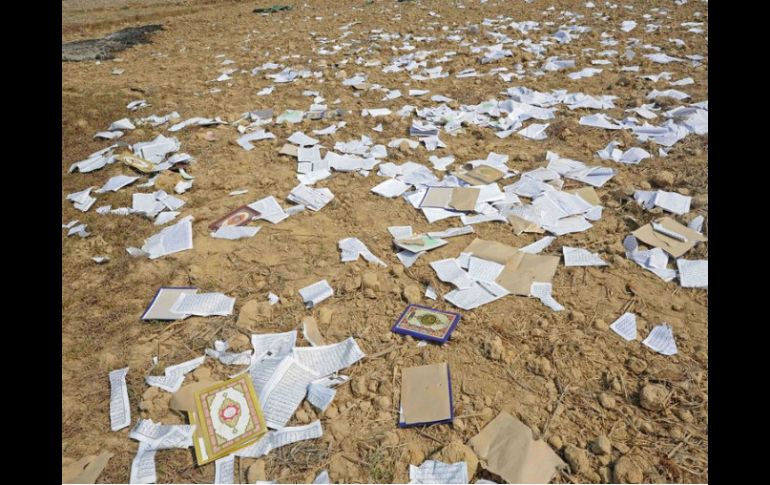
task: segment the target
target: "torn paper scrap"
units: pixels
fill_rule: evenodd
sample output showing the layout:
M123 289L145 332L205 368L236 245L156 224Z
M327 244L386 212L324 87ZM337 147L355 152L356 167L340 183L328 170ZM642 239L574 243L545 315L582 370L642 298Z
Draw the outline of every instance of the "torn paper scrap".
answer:
M473 256L470 256L468 263L468 276L475 281L481 281L489 283L494 283L504 268L504 265L496 262L487 260Z
M308 308L312 308L316 306L321 302L329 297L333 296L333 290L325 279L303 288L299 290L299 293Z
M564 258L565 266L569 267L578 266L604 266L608 264L600 258L599 253L594 253L582 248L574 248L566 246L562 247Z
M210 233L212 237L221 239L234 240L253 237L256 233L260 231L261 226L233 226L223 225L214 232Z
M559 311L564 310L564 307L555 300L552 295L552 284L550 283L533 282L531 286L530 295L539 299L544 304L555 311Z
M679 273L680 285L685 288L708 288L708 260L693 260L677 259L677 266Z
M337 343L323 346L313 347L295 347L292 352L294 357L302 364L316 372L322 376L326 376L332 374L352 365L362 359L365 355L352 336L347 339Z
M164 376L146 376L146 382L148 385L158 387L169 392L174 392L178 391L182 384L186 374L203 364L206 356L202 356L197 358L178 364L172 366L166 367Z
M440 280L452 284L459 289L467 289L474 285L473 281L465 271L460 267L455 259L451 258L432 262L430 265L434 270Z
M287 199L298 204L300 204L314 211L318 211L330 202L335 197L328 188L315 189L306 185L300 184L292 189L292 191L288 194Z
M431 460L426 460L418 467L414 465L409 465L409 472L410 484L468 484L468 476L467 463L464 461L450 464L439 461Z
M249 365L251 361L252 351L246 351L238 353L228 352L229 344L224 341L216 340L214 343L214 349L207 348L205 351L206 355L217 359L222 363L226 365Z
M663 323L653 328L649 335L642 343L646 346L658 353L669 356L677 354L677 349L672 329L667 323Z
M549 483L554 477L558 469L566 465L554 451L543 441L533 439L531 429L516 418L503 411L467 443L478 456L481 461L486 463L485 469L503 478L504 483Z
M257 442L245 448L238 450L234 453L235 456L253 458L258 458L277 448L300 441L320 438L322 435L321 421L317 420L307 425L291 427L285 427L276 431L270 431Z
M182 294L192 294L197 293L198 289L193 287L161 287L158 291L141 318L143 320L179 320L187 317L187 315L181 315L171 312L172 307Z
M636 316L634 313L626 312L609 326L612 330L623 338L628 341L635 340L637 335Z
M87 212L90 208L96 201L96 198L90 196L90 192L96 187L90 187L79 192L73 193L67 195L67 199L73 202L75 208L83 212Z
M155 259L167 255L193 248L192 227L192 216L187 216L175 224L165 228L155 235L145 240L144 244L141 249L148 254L150 259Z
M136 181L140 177L134 176L134 177L122 175L118 175L110 178L101 188L95 191L95 193L103 193L109 191L116 192L120 189Z
M111 431L117 431L128 426L131 420L130 405L125 378L130 367L126 367L121 369L115 370L109 373L110 389L110 413Z
M500 285L493 283L475 282L470 288L461 290L454 290L444 295L444 299L461 309L470 310L491 302L510 294L507 290Z
M273 196L269 196L247 205L248 207L256 211L260 214L258 218L263 219L275 224L284 220L290 216L288 215Z
M347 262L356 261L360 255L367 261L383 266L387 266L384 262L373 254L366 246L363 242L356 238L346 238L339 241L338 244L341 251L341 262Z
M186 293L182 294L171 308L170 312L182 315L213 316L224 316L232 314L235 301L235 298L216 292L210 293Z
M151 449L146 443L140 442L137 453L132 461L129 484L152 484L156 482L155 454L157 450Z
M390 198L396 197L402 195L410 186L396 179L392 178L384 181L371 189L371 191L379 195Z
M192 447L193 443L192 439L195 426L191 425L166 425L154 422L150 419L140 419L129 434L129 438L136 440L147 445L151 449L155 450L177 448L185 448Z
M557 237L551 236L546 236L535 242L518 250L521 252L532 254L537 254L549 246Z

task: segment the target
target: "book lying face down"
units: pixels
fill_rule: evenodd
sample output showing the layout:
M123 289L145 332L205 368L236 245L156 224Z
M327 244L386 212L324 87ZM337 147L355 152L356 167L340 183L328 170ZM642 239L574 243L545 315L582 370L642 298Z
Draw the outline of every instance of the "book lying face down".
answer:
M402 369L401 398L401 406L398 427L451 423L454 417L452 399L451 380L448 363L441 363Z

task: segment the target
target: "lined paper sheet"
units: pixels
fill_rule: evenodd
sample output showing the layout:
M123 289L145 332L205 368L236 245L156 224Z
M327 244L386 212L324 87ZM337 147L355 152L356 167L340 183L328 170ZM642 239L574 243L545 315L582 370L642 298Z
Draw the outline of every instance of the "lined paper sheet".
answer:
M469 276L459 265L455 259L445 259L431 262L430 265L436 272L438 278L442 281L453 284L455 286L459 289L468 289L473 285L473 281Z
M663 355L671 356L677 354L677 349L672 329L668 324L664 323L654 327L646 339L642 343L651 349Z
M257 458L262 456L277 448L300 441L318 438L322 437L322 429L320 420L317 420L307 425L292 427L285 427L276 431L270 431L263 437L255 443L234 453L235 456L253 458Z
M109 373L109 379L111 388L110 393L110 411L111 431L117 431L128 426L131 420L130 407L125 379L130 367L125 368L116 370Z
M471 279L484 282L493 283L502 271L505 265L472 256L469 258L468 271L468 275Z
M636 319L636 315L630 312L626 312L609 326L612 330L623 338L628 341L635 340L637 335Z
M215 461L215 475L214 484L234 484L235 482L234 463L235 455L230 455Z
M433 460L427 460L418 467L410 464L409 470L410 484L467 484L468 480L467 463L463 461L451 464Z

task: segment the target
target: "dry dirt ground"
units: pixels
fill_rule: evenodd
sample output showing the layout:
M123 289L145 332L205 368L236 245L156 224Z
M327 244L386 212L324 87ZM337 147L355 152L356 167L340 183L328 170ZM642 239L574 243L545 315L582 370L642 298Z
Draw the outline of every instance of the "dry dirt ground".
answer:
M666 158L655 156L636 166L610 163L619 173L597 191L605 208L602 219L586 232L559 237L546 253L559 255L562 244L600 252L608 267L566 268L560 264L554 280L554 296L567 310L555 313L535 299L509 296L465 313L448 346L416 347L416 341L391 334L390 327L406 305L405 293L433 285L442 295L452 288L438 280L428 262L457 255L475 236L521 247L541 237L534 234L514 235L509 225L493 222L475 225L476 235L458 237L405 270L395 257L387 226L412 224L417 233L457 226L457 219L430 224L401 198L385 199L369 191L382 177L337 173L315 186L331 188L336 198L319 212L306 212L273 226L265 222L256 237L235 242L210 238L206 225L232 208L273 194L280 202L297 183L295 160L276 154L290 133L326 127L320 120L268 127L277 139L260 142L248 153L233 143L238 134L233 127L189 128L175 134L196 161L188 170L196 177L181 213L194 215L194 249L154 260L132 258L125 251L160 230L145 218L77 212L64 196L129 170L117 163L88 174L67 174L70 164L111 143L91 138L116 119L177 111L185 118L200 116L236 120L244 111L306 109L311 101L302 90L319 90L328 101L340 98L348 125L322 142L348 141L365 134L380 143L407 136L412 117L361 118L362 108L438 105L427 97L382 101L382 92L364 92L358 97L340 80L364 71L371 82L406 92L409 75L355 65L355 58L390 60L400 42L369 41L370 30L439 37L435 42L416 43L418 49L457 50L457 56L444 66L454 73L471 66L483 71L527 60L521 51L494 64L480 65L468 48L441 39L443 24L454 30L497 17L555 23L540 33L554 33L565 10L587 15L576 23L594 28L567 45L551 44L547 55L576 56L578 69L591 65L580 49L598 46L604 29L619 37L619 23L630 18L640 23L632 35L673 55L702 54L702 66L689 63L653 64L636 52L640 73L621 73L616 65L589 79L570 81L564 71L507 82L495 76L410 83L469 105L497 97L506 88L519 85L542 91L558 89L619 96L609 114L620 119L625 108L642 105L648 92L663 85L640 79L638 74L671 71L673 81L690 75L696 83L684 87L694 102L708 100L707 4L692 0L680 7L672 1L619 1L616 10L594 1L609 20L597 21L581 1L376 1L287 0L295 9L266 16L251 13L265 1L63 1L62 42L90 38L130 26L162 22L165 30L154 35L152 43L125 50L114 61L62 63L62 222L79 219L94 233L88 239L62 237L62 463L107 449L114 454L99 482L127 482L137 443L128 438L128 429L110 432L108 371L127 366L132 415L175 425L185 421L167 408L170 394L145 385L155 355L161 362L153 371L199 356L219 338L242 346L250 334L294 330L304 315L315 315L327 340L337 341L353 335L369 357L345 371L352 380L340 388L330 409L319 414L305 402L290 424L322 420L324 437L276 450L263 459L267 480L308 483L326 467L333 482L408 482L408 463L418 464L452 442L466 442L503 409L515 415L571 462L571 473L556 476L554 482L708 482L708 291L679 288L625 259L621 241L631 231L659 215L640 209L630 196L665 169L675 174L670 189L694 196L693 210L682 221L708 213L708 136L691 135L675 145ZM470 128L456 137L442 136L448 148L437 151L389 149L388 161L426 163L430 154L453 154L460 161L486 158L490 151L510 155L509 167L520 172L542 166L546 150L596 165L595 152L615 138L639 146L629 134L577 125L578 118L593 111L560 109L545 141L532 141L516 135L500 140L488 129ZM450 364L455 392L455 424L413 429L397 429L400 368L444 361ZM190 318L172 325L143 323L138 319L158 287L193 286L237 297L233 317ZM624 310L638 313L638 333L642 338L660 321L673 326L679 353L673 357L660 356L637 342L625 342L607 328ZM311 78L280 86L268 97L255 94L272 81L240 72L226 83L211 83L226 67L249 70L268 61L323 71L323 83ZM157 453L158 482L213 482L214 464L196 467L191 451L174 449ZM360 262L341 264L337 240L356 236L389 264L386 269ZM324 278L335 288L335 295L313 310L306 310L296 290ZM340 53L319 56L320 38L338 39L341 26L356 21ZM96 205L131 206L132 187L99 196ZM646 33L643 15L655 6L669 10L660 31ZM185 382L206 376L223 377L229 370L211 358ZM163 127L131 130L122 141L146 141L166 131ZM662 400L642 405L640 391L650 384L664 387ZM593 453L591 443L603 434L614 444L610 454ZM494 42L483 27L460 32L486 46ZM128 114L125 104L144 97L153 106ZM705 34L689 34L681 22L704 21ZM688 252L687 259L707 259L707 242ZM259 303L254 314L238 316L242 307L253 299ZM251 460L243 460L236 467L242 484ZM422 303L456 311L448 302L421 299ZM264 303L269 290L282 298L273 308ZM109 263L97 266L90 257L108 255ZM230 190L250 189L247 195L228 197ZM677 48L669 38L682 38L686 45ZM221 53L236 63L223 67ZM657 145L641 144L657 156ZM383 120L382 134L370 129Z

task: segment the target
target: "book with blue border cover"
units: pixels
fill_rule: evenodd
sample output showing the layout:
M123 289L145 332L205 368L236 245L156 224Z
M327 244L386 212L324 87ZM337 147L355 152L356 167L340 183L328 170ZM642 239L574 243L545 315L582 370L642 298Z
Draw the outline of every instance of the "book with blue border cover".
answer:
M399 334L409 335L419 339L443 343L447 342L460 319L461 315L455 312L446 311L415 304L409 304L392 327L392 332Z

